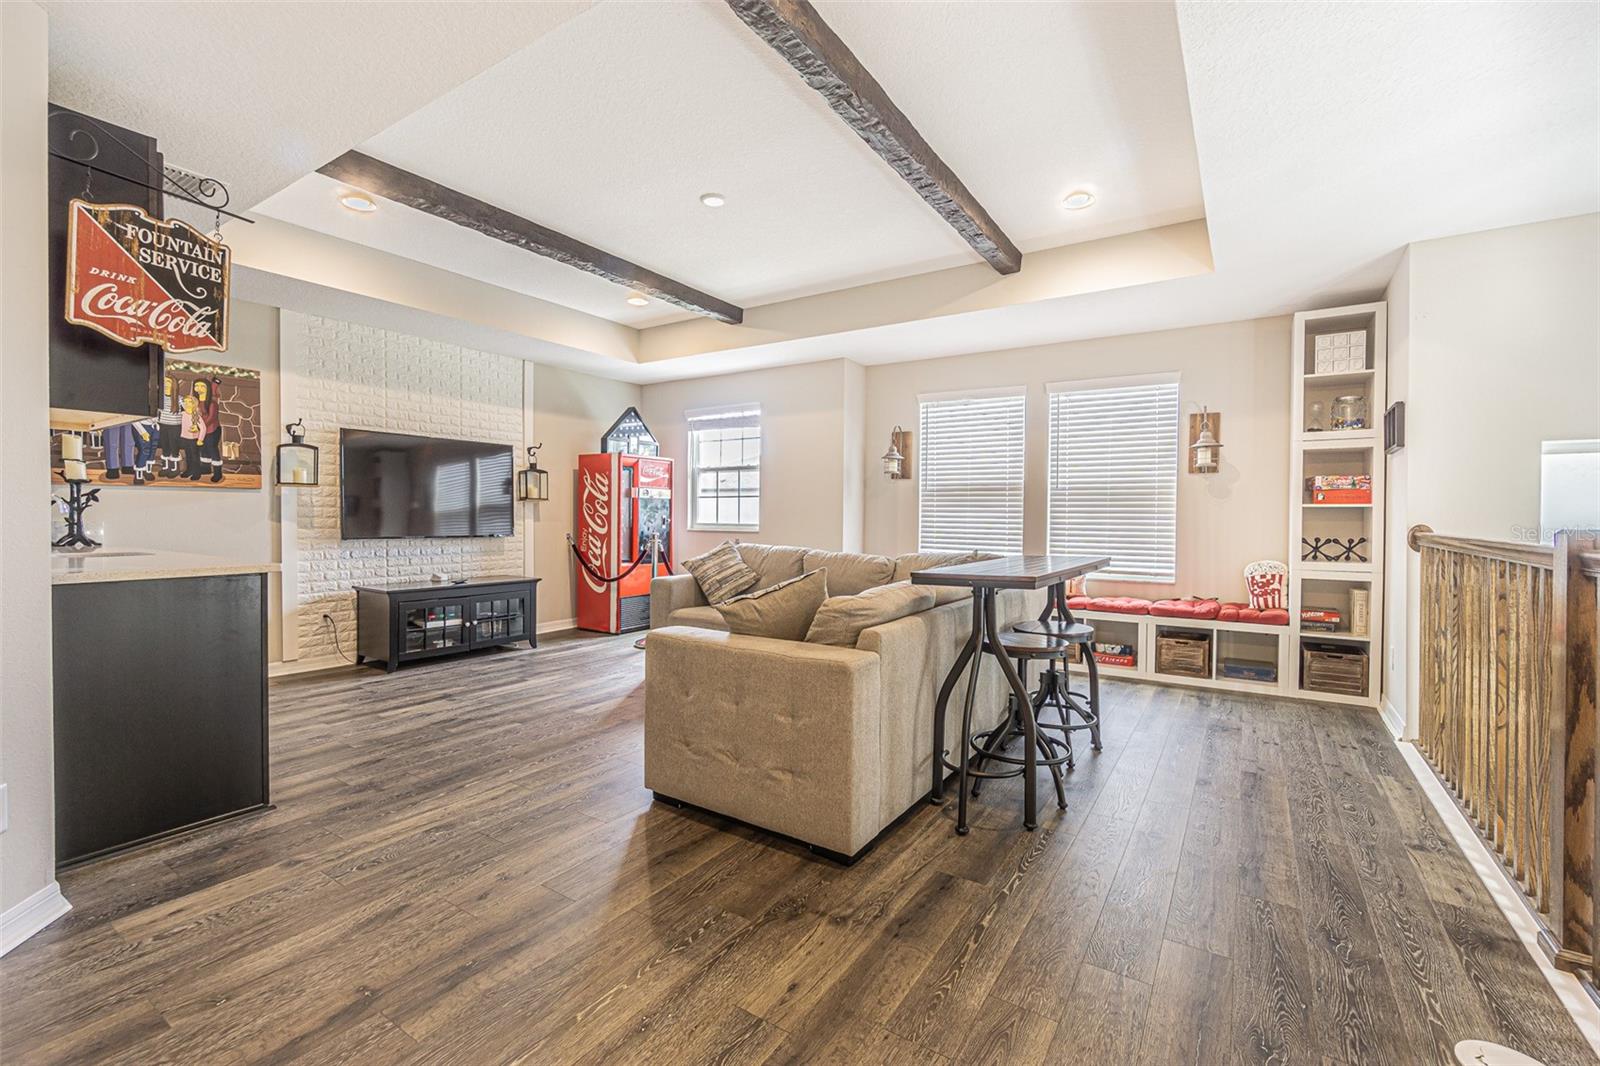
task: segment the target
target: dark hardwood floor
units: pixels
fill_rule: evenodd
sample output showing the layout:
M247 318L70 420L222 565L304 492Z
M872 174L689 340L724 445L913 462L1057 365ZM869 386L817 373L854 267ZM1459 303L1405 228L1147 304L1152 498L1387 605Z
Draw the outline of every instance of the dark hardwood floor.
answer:
M969 838L952 834L953 811L922 807L851 869L714 817L653 805L641 782L642 658L628 639L573 638L386 675L369 669L273 684L274 810L63 875L73 913L0 961L0 1060L9 1063L377 1063L748 1062L1379 1063L1452 1063L1455 1041L1476 1036L1518 1048L1550 1065L1592 1061L1586 1044L1444 830L1371 713L1124 683L1106 686L1105 752L1080 754L1065 813L1045 803L1038 832L1022 832L1017 781L984 789Z

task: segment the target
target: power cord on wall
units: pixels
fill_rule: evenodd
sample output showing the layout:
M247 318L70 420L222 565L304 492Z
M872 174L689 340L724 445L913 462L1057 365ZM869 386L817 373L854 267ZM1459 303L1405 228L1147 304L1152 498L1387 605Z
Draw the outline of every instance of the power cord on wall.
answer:
M343 651L337 623L329 613L322 614L322 620L331 627L336 651L343 660L352 665L357 665Z

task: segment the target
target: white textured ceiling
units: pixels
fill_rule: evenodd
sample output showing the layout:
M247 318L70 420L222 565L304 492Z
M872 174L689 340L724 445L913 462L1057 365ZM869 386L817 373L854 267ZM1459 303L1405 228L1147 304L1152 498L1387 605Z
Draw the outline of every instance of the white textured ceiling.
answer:
M361 280L347 313L358 322L427 314L427 329L448 332L453 319L486 345L538 358L552 321L576 336L609 337L592 370L645 381L835 357L881 362L1242 319L1381 294L1407 242L1600 211L1600 4L1195 3L1168 5L842 4L821 0L822 10L949 162L1027 249L1076 240L1070 283L1056 288L1048 255L1012 279L947 269L895 282L895 310L880 309L875 287L835 288L974 257L722 6L603 4L524 48L511 22L463 22L478 41L439 46L454 74L399 68L391 50L338 73L343 91L320 94L281 82L320 78L329 51L364 56L342 8L300 5L300 53L292 31L212 36L220 103L215 110L152 86L142 50L105 46L69 5L51 4L53 90L72 91L61 101L157 133L173 162L195 164L249 188L280 188L289 157L322 160L362 143L376 154L754 308L742 328L688 319L629 334L643 363L615 350L605 307L615 288L538 261L501 260L495 243L417 219L358 230L316 178L283 199L285 215L334 210L330 218L290 220L337 236L344 275ZM1190 213L1203 187L1210 266L1140 280L1098 254L1095 227L1135 228ZM296 265L326 259L327 238L289 226L270 241L282 299L313 286L328 313L338 313L337 279ZM155 6L165 47L185 47L244 14L178 19L163 5L108 5L112 33ZM1059 194L1078 182L1100 185L1101 202L1080 217L1052 215ZM1176 21L1187 102L1176 101L1165 60ZM452 131L472 119L471 99L489 102L511 125ZM428 282L426 261L458 273L483 299ZM1064 149L1077 110L1097 132L1086 149ZM331 113L306 115L250 95L277 93ZM711 187L730 195L729 208L709 213L693 197ZM563 360L581 366L584 351L565 340ZM1089 158L1095 175L1060 173ZM1182 105L1193 133L1172 128ZM1024 295L983 300L986 288ZM634 324L664 321L650 307Z
M818 0L817 9L1023 252L1201 218L1204 212L1174 7L1169 3L1050 3L1008 2L864 3L859 0ZM1094 191L1099 199L1089 211L1063 211L1060 199L1080 187Z
M974 262L977 255L826 107L825 102L718 0L701 3L603 3L365 142L361 150L746 307ZM1198 218L1203 214L1173 9L1166 4L831 4L821 10L960 177L1025 250ZM669 307L628 308L616 286L526 266L471 233L450 238L421 213L384 204L384 223L354 228L323 180L314 176L260 206L262 212L300 226L371 242L388 251L630 324L652 325L685 317ZM1086 184L1100 193L1095 209L1074 214L1059 207L1064 193ZM706 190L725 194L728 206L710 211L697 201Z
M1178 13L1214 269L1210 272L908 322L891 318L865 325L845 293L810 300L804 329L786 325L798 316L782 305L761 309L739 327L702 328L694 322L662 327L649 376L672 377L849 355L862 363L891 362L1260 317L1381 297L1407 243L1600 211L1600 4L1232 3L1203 0L1179 4Z
M167 162L221 178L233 189L235 207L249 207L590 7L588 2L547 0L537 3L453 2L178 2L100 2L45 0L50 26L50 100L157 137Z

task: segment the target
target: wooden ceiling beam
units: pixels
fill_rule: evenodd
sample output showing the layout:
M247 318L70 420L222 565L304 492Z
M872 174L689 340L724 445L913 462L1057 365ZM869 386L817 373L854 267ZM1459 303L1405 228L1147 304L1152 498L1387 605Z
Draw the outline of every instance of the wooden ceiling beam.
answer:
M666 303L730 324L741 324L744 309L498 207L352 149L319 169L319 173L374 195L435 216L497 240L582 270Z
M828 103L832 110L897 173L1000 274L1011 274L1021 269L1022 254L968 189L931 148L900 109L807 0L725 0L737 16L800 74Z

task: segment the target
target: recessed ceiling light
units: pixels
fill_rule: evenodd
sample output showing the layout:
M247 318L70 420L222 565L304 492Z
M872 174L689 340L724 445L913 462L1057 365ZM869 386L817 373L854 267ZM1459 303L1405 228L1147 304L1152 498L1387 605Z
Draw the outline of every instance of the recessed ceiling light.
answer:
M1062 207L1068 210L1082 210L1092 205L1096 198L1092 192L1080 189L1069 193L1062 199Z
M648 306L649 302L648 298L640 294L635 293L626 298L626 303L630 305L639 307Z
M360 213L370 213L377 211L377 205L371 197L363 193L357 192L346 192L339 197L339 202L348 209Z
M722 194L713 192L703 193L699 198L704 207L717 208L722 206L726 203L726 199Z

